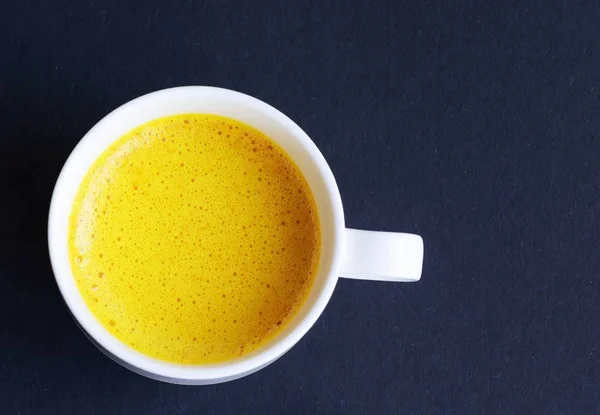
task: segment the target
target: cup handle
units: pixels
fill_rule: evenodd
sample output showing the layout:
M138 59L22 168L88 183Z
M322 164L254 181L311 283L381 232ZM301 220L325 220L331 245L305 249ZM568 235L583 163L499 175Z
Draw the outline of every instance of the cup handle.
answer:
M400 282L411 282L420 280L423 262L423 239L417 235L404 233L380 232L350 229L345 229L345 241L344 254L341 266L340 276L345 278L369 280Z

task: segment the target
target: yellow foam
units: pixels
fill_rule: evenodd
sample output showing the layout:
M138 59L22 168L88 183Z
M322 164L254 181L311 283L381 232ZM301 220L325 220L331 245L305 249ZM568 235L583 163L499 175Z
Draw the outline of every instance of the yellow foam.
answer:
M313 281L320 254L320 230L313 197L300 171L283 151L261 132L235 120L207 114L185 114L155 120L126 134L109 147L93 164L84 179L74 201L69 223L69 254L76 281L86 303L104 327L123 342L147 355L171 362L196 364L220 362L248 353L268 341L289 319L304 301Z

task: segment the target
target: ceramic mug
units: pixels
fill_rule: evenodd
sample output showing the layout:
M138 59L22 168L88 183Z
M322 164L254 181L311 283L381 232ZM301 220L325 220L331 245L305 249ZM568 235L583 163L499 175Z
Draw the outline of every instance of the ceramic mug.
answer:
M49 214L48 238L51 263L59 289L68 307L85 334L107 355L124 366L142 375L167 382L185 384L212 384L236 379L255 372L279 358L303 337L322 313L332 294L339 277L392 281L416 281L420 279L423 259L423 243L420 236L410 234L366 231L345 228L344 215L340 194L333 175L323 156L305 132L281 112L258 99L230 90L210 87L188 86L157 91L130 101L112 112L95 125L79 142L64 165L54 189ZM294 161L302 172L313 193L320 219L322 240L321 257L314 283L303 305L280 332L267 344L247 355L220 364L190 365L169 363L144 355L113 337L91 313L77 287L70 265L68 253L68 220L76 193L85 175L92 164L110 144L135 127L155 119L182 113L209 113L232 118L248 124L261 131L277 143Z

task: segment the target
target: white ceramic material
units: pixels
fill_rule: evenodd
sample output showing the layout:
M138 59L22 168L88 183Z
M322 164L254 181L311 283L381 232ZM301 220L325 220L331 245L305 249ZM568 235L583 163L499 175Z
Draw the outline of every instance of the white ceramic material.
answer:
M190 86L163 90L140 97L114 110L91 129L77 145L63 167L55 187L50 207L48 237L51 262L59 288L71 312L86 335L106 354L124 366L140 374L163 381L184 384L212 384L236 379L254 372L273 362L299 341L322 313L333 292L339 275L352 278L393 281L416 281L420 279L423 259L423 241L418 235L363 231L346 229L340 194L330 168L317 148L304 131L282 113L261 101L246 95L226 89ZM141 354L113 337L96 319L87 307L77 287L69 264L67 239L69 214L78 187L92 163L111 143L133 128L157 118L181 113L211 113L236 119L259 129L282 147L301 169L314 195L322 229L322 246L320 263L313 287L305 303L294 317L271 342L250 354L225 363L205 365L187 365L167 363Z

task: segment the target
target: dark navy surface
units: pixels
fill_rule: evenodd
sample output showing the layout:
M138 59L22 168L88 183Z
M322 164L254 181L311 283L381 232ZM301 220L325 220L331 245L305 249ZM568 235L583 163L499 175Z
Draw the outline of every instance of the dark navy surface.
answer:
M596 1L322 1L181 1L24 0L4 3L0 8L0 409L3 414L278 414L600 414L600 4ZM47 213L53 185L64 160L85 132L112 109L139 95L163 88L190 84L218 86L242 91L270 103L298 123L321 149L337 178L349 227L418 233L426 240L423 280L412 285L341 280L326 311L306 337L280 360L258 373L232 383L206 387L186 387L159 383L129 372L99 353L73 323L56 287L48 259L46 237Z

